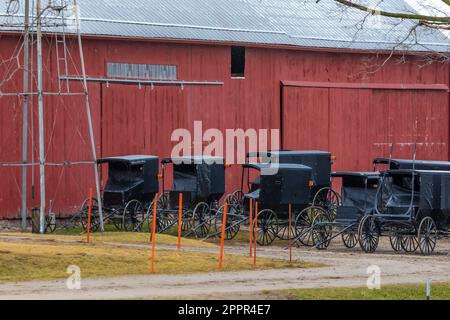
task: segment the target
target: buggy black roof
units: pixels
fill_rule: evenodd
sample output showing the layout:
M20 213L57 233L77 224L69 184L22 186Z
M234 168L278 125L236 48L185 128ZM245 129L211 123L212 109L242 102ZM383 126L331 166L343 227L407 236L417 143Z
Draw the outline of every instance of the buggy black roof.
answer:
M243 165L244 168L249 168L258 170L267 169L277 168L280 169L286 169L305 170L311 170L311 168L310 167L298 164L280 164L276 163L276 164L256 163L248 163Z
M172 157L165 158L160 162L164 164L172 163L195 164L224 164L224 158L220 157L200 156L193 156L189 157L178 157L170 158Z
M450 175L450 171L436 170L421 170L403 169L398 169L394 170L390 170L386 171L387 174L392 176L397 175L412 175L413 173L417 175L426 174L434 175L438 176L443 175Z
M391 169L412 169L413 167L418 170L450 170L450 162L442 161L417 160L404 159L377 158L372 162L375 164L387 164L391 163Z
M333 177L360 177L375 178L379 178L380 176L380 172L334 172L330 175Z
M148 161L158 159L158 157L157 156L147 155L129 155L125 156L118 156L114 157L102 158L97 160L97 163L101 164L102 163L118 163L122 162L123 163L127 163L131 165L135 165L144 163Z

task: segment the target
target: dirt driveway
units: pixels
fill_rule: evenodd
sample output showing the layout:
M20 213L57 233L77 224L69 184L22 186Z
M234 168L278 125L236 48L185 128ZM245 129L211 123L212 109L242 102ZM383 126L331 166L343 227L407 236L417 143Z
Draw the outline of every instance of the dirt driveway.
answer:
M366 271L369 266L376 265L381 268L381 284L424 283L428 277L435 282L450 282L450 240L439 241L436 255L428 257L414 255L394 254L384 238L376 254L363 254L360 249L344 250L340 244L334 245L328 251L317 251L316 249L298 248L293 249L293 258L326 264L326 267L310 269L292 269L199 274L191 275L163 275L131 276L95 279L83 279L81 290L67 290L65 280L52 281L0 284L0 299L117 299L194 297L234 298L247 295L254 296L264 291L298 288L311 288L365 286L368 278ZM288 259L288 251L284 248L276 247L258 248L258 256ZM248 254L247 246L235 245L227 248L226 253ZM198 248L194 250L210 251L215 250L208 248Z

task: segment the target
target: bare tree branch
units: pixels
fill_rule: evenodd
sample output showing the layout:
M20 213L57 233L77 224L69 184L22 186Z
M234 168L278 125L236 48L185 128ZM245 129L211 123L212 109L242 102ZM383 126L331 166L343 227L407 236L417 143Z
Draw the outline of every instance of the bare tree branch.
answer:
M370 8L366 6L347 0L333 0L335 1L349 7L355 8L362 11L367 12L374 15L378 15L395 18L403 19L424 21L433 22L438 22L448 24L450 25L450 17L446 16L435 16L418 14L398 12L392 12ZM448 4L449 4L450 0L441 0Z

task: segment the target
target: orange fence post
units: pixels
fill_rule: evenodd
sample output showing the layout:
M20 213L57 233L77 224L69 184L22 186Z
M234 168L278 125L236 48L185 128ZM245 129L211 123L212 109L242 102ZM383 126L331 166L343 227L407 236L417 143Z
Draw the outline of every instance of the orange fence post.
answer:
M292 250L291 235L292 217L292 207L290 203L289 205L289 219L288 232L289 246L289 250L290 262L292 262Z
M182 250L181 249L181 241L182 223L182 216L183 198L183 194L181 193L179 193L179 199L178 218L178 251Z
M256 268L257 249L257 236L258 218L258 203L256 200L255 207L254 225L255 234L254 235L254 249L253 256L254 260L253 263Z
M225 201L224 208L224 209L222 221L221 240L220 245L219 264L219 271L222 271L223 253L224 249L224 245L226 226L226 219L228 207L228 205Z
M250 229L249 234L249 246L250 256L251 258L253 254L252 251L253 243L252 239L253 231L253 199L250 198L249 211L249 225Z
M92 188L90 188L89 194L88 209L88 213L87 230L87 243L90 243L90 232L91 222L92 204Z
M157 204L158 194L156 194L153 203L153 213L152 230L151 241L152 245L151 260L151 272L153 273L155 272L154 265L155 250L156 234L156 229L157 209Z

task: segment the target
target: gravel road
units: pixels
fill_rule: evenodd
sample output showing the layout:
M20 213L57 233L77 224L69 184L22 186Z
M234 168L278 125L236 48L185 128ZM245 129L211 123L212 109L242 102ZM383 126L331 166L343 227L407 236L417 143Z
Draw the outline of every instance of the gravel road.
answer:
M344 250L340 244L332 245L328 251L318 251L312 248L292 248L293 258L313 262L324 263L326 267L310 269L291 269L198 274L190 275L152 275L91 279L83 279L81 290L67 290L65 280L0 284L0 299L124 299L185 297L190 298L200 297L231 298L244 295L256 296L263 291L299 288L314 288L364 286L368 278L367 267L374 265L379 266L381 271L381 285L424 283L428 277L434 282L450 282L450 240L440 241L435 255L426 257L418 255L394 254L390 248L387 239L383 239L377 254L363 254L359 248ZM258 256L285 259L289 257L287 249L278 247L258 248ZM226 253L248 254L248 246L240 245L227 246ZM213 252L218 251L213 248L185 248L185 250L195 250ZM176 249L170 246L159 246L160 249ZM125 246L139 247L140 245L121 244Z

